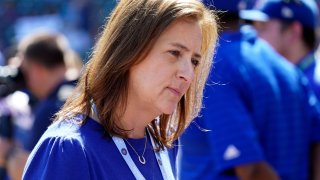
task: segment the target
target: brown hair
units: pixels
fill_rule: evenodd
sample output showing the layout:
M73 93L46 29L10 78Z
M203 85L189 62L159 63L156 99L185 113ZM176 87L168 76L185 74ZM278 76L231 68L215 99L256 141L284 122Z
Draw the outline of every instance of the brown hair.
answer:
M187 92L180 101L175 112L171 115L161 115L159 120L152 121L148 128L151 133L160 147L171 147L173 141L177 139L195 116L197 116L201 108L202 102L203 89L212 63L212 56L217 37L217 26L214 14L203 6L202 3L196 0L121 0L111 15L106 25L102 34L95 47L91 58L83 74L77 87L77 91L78 95L68 99L62 110L57 115L57 119L70 115L84 114L89 116L92 106L91 101L95 103L99 119L107 133L123 137L127 137L127 130L121 129L116 122L120 117L119 108L120 112L124 112L128 93L128 87L129 71L131 67L139 62L149 51L162 32L174 21L181 18L191 18L199 22L202 32L201 61L195 72L195 78Z
M65 66L65 50L68 46L64 44L66 40L65 40L63 35L61 34L55 34L44 32L37 32L23 38L18 46L18 50L21 56L25 57L26 62L27 61L31 61L40 64L48 69L53 69L57 67L58 66Z

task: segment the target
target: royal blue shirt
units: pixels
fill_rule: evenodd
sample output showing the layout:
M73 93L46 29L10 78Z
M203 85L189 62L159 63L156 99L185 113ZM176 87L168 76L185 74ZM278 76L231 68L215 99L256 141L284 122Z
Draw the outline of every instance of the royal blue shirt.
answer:
M33 109L33 115L34 117L33 124L30 130L28 130L28 135L25 141L22 142L23 146L26 150L31 151L34 147L40 138L41 136L52 122L52 117L53 119L54 114L58 112L64 103L67 98L71 95L74 89L76 81L64 81L60 83L59 83L55 89L49 94L49 96L42 100L37 103Z
M53 124L49 128L41 138L29 158L26 165L23 179L27 180L36 179L48 179L71 180L86 179L107 180L122 179L124 180L135 179L134 176L110 136L107 136L102 126L90 118L84 125L80 125L68 120L64 120ZM146 149L144 156L146 160L146 165L140 163L136 154L126 143L127 148L131 157L143 176L147 179L163 179L150 139L148 138ZM140 139L127 139L139 154L142 154L144 148L145 138ZM177 147L168 150L170 161L175 176L176 172L175 164L177 152Z
M237 179L233 168L237 166L260 161L266 161L275 169L282 179L289 180L297 179L302 180L308 179L308 169L310 145L312 142L319 141L319 115L315 104L317 100L309 94L307 83L296 68L274 52L272 48L262 40L258 39L255 32L249 26L245 26L238 32L227 32L222 34L220 38L220 45L217 50L214 66L205 89L204 105L200 117L195 120L181 138L182 153L181 170L181 179ZM206 132L200 128L211 130Z
M297 65L298 68L302 70L308 79L311 87L314 91L318 99L320 99L320 60L319 58L317 59L314 51L312 51L303 58Z

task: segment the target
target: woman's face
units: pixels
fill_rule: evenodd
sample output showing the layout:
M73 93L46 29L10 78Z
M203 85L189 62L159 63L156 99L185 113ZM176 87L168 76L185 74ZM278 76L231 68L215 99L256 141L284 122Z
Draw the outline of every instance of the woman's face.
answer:
M172 114L181 98L187 91L195 75L195 69L200 62L201 57L200 52L202 39L201 30L198 22L187 19L181 19L175 21L171 24L168 27L155 42L155 43L148 54L141 62L130 69L128 105L138 109L152 113L155 115L166 114Z

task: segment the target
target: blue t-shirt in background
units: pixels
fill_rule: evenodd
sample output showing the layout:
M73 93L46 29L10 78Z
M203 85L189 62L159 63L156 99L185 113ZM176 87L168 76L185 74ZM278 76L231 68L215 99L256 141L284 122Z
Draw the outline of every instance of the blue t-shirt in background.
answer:
M86 179L107 180L122 179L124 180L135 179L131 171L111 138L107 136L102 126L90 118L85 124L79 125L74 122L67 120L56 122L52 124L42 137L31 154L26 165L23 179L27 180L36 179L47 179L71 180ZM146 160L146 165L140 163L137 156L127 144L127 148L131 157L138 168L145 178L157 180L163 178L151 144L150 138L148 138L146 150L144 156ZM145 138L140 139L129 139L130 144L134 147L139 154L142 154L144 148ZM177 152L177 147L168 150L170 161L175 176L176 172L175 164Z
M66 99L72 94L76 84L76 81L63 81L57 85L49 95L49 96L42 100L37 103L33 108L33 116L34 118L32 127L26 132L28 133L27 137L22 143L24 149L28 151L32 151L32 150L42 135L46 130L51 123L52 123L52 119L55 113L57 113L61 108L65 102Z
M316 55L315 51L312 51L304 57L297 65L298 68L302 70L308 79L311 87L314 91L318 99L320 99L320 57L316 59Z
M195 120L181 138L182 153L181 170L181 179L185 180L190 179L237 179L233 168L239 165L261 161L266 161L275 169L282 179L289 180L304 180L308 179L309 156L310 146L313 141L319 142L319 116L314 96L310 95L306 80L296 68L278 55L266 42L257 38L255 31L250 26L245 26L238 32L230 32L222 33L220 40L220 45L217 50L214 67L211 73L205 90L204 105L200 117ZM209 132L200 131L198 126L210 130Z

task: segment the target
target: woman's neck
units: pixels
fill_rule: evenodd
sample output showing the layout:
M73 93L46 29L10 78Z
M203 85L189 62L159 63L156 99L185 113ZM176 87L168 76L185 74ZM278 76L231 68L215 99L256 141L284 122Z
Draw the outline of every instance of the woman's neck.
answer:
M128 109L121 118L120 125L123 129L129 130L128 133L128 138L139 139L137 138L142 138L145 136L146 132L146 128L154 118L150 117L147 117L140 114L145 114L142 112L137 112L133 114L128 112Z
M116 120L117 125L121 128L128 131L127 136L128 134L128 138L130 138L137 139L145 137L146 131L147 126L159 115L148 108L138 106L137 104L132 104L128 103L127 105L124 113L119 112L117 113L122 114L118 117L120 118L117 122ZM98 117L95 110L91 109L90 116L93 119L99 123Z
M145 136L146 132L146 127L159 115L147 107L140 106L136 103L128 103L131 101L128 101L125 111L121 117L120 123L120 127L125 128L123 129L129 130L128 135L129 138L142 138Z
M137 139L145 137L146 132L146 128L149 123L144 123L141 121L135 118L129 118L131 119L126 118L123 116L119 122L118 126L119 126L123 129L128 130L128 138ZM93 110L91 110L90 117L95 121L101 124L95 111Z

